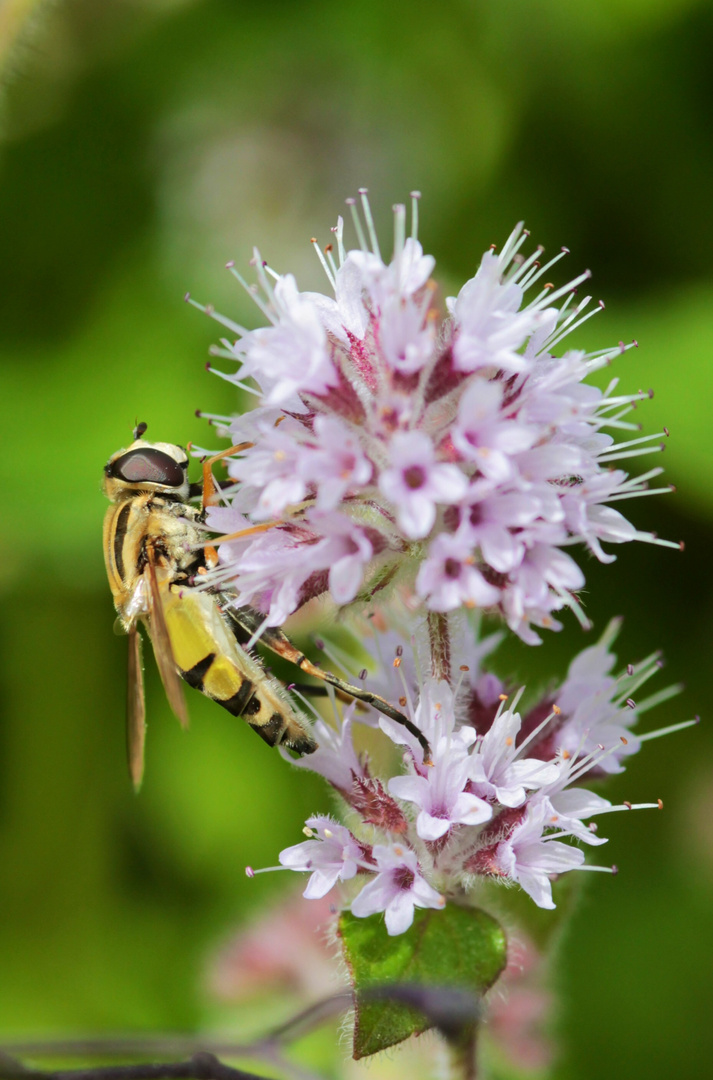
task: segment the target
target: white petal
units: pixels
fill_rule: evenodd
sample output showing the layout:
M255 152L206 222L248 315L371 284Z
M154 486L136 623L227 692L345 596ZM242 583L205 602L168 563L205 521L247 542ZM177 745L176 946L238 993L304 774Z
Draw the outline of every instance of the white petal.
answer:
M308 899L319 899L326 895L333 887L336 883L339 877L340 867L328 869L318 869L313 872L303 893L303 896Z
M492 818L492 807L486 802L475 795L464 792L458 796L451 812L452 821L467 825L478 825Z
M390 936L396 936L406 931L412 925L414 913L414 901L410 890L401 892L393 898L386 909L385 920L387 931Z
M417 817L416 826L417 832L420 838L427 841L433 841L438 839L448 832L451 823L448 819L440 817L435 817L423 809Z

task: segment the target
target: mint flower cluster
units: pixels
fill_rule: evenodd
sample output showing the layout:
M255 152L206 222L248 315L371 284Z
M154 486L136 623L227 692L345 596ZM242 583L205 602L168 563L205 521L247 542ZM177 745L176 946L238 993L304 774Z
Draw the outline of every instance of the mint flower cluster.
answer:
M549 279L565 248L547 263L519 224L500 251L487 250L475 275L441 308L432 275L435 263L418 242L418 198L414 194L408 238L405 206L394 206L394 251L388 263L381 254L365 191L350 201L357 247L347 251L341 217L325 250L315 245L332 294L301 292L292 274L275 274L256 250L252 261L259 284L250 286L228 265L256 302L268 324L250 331L203 307L231 333L212 352L238 365L223 377L256 398L256 408L241 417L208 417L235 446L226 461L231 482L206 520L220 554L195 586L220 593L221 603L254 607L263 619L246 649L312 599L326 596L344 620L350 617L373 663L360 674L366 690L390 701L390 717L359 701L343 707L332 695L332 716L317 713L293 687L293 696L314 713L315 752L290 763L321 775L337 795L343 820L316 814L305 823L307 839L281 852L278 868L309 874L304 896L318 899L340 888L343 908L359 919L383 914L389 936L408 932L416 909L480 903L493 882L519 886L541 908L553 908L552 880L572 870L616 870L587 861L585 850L605 844L595 820L607 813L662 805L661 801L615 805L589 787L623 768L646 740L697 722L691 719L641 734L639 716L679 691L674 685L640 701L637 690L659 669L657 653L614 674L616 619L600 640L576 656L559 687L533 702L483 666L505 632L477 637L485 613L532 645L540 642L539 628L561 629L553 614L567 607L588 627L578 596L586 580L568 550L582 544L603 563L615 558L605 547L637 539L678 549L678 544L638 530L615 506L626 499L672 489L647 486L663 471L658 467L630 477L619 462L660 450L665 432L643 437L630 415L644 392L620 393L614 378L602 390L585 380L631 346L559 351L565 338L602 307L577 294L588 271L557 288ZM381 731L383 752L367 757L359 731L364 725Z
M568 606L588 625L577 596L586 579L567 549L583 544L602 562L615 558L601 546L636 540L679 546L636 529L614 506L623 500L647 493L660 467L630 478L618 462L662 449L665 433L639 437L639 425L626 418L644 393L620 394L614 378L604 390L585 383L586 378L631 346L557 353L563 340L601 307L576 293L589 277L588 271L557 288L547 279L567 249L543 264L541 247L527 253L529 234L518 224L500 252L487 250L476 273L441 310L433 279L434 257L424 254L417 237L417 198L413 198L411 236L406 236L406 207L394 206L394 251L389 263L382 259L366 194L361 195L364 223L351 199L358 247L347 251L341 217L324 252L315 244L333 295L300 291L292 274L277 275L256 251L253 261L260 285L249 287L231 263L230 269L249 291L269 325L250 331L205 308L232 333L213 352L238 364L222 376L256 396L256 408L243 416L210 418L244 450L229 460L228 472L237 485L209 518L209 526L238 538L220 548L221 561L203 583L210 588L229 581L274 627L310 599L328 592L338 606L364 607L386 586L408 594L414 607L443 614L464 607L501 612L509 628L530 644L540 641L536 628L561 629L552 614Z
M576 656L562 685L542 699L520 710L521 690L515 693L492 674L461 664L457 679L428 677L420 681L408 650L399 644L392 665L380 671L380 689L400 697L410 719L426 736L432 749L432 764L424 763L423 748L410 732L387 717L358 717L353 708L315 725L318 751L293 763L322 775L340 797L347 826L320 814L306 821L307 840L283 851L278 859L283 868L310 873L304 896L319 899L340 883L347 883L351 912L360 917L384 911L387 932L400 935L411 925L415 907L443 908L449 900L481 892L484 879L519 885L541 908L553 908L552 877L574 870L616 871L615 867L589 864L580 843L590 846L606 844L593 819L612 812L663 806L661 802L613 804L584 785L613 772L623 772L626 760L646 741L672 729L639 734L633 730L642 714L681 690L672 686L637 703L630 695L656 673L661 662L656 654L613 675L616 659L609 647L619 625L613 622L599 643ZM378 726L401 753L401 768L392 776L374 774L367 756L355 752L354 735L359 722ZM494 635L468 651L482 660L502 637Z

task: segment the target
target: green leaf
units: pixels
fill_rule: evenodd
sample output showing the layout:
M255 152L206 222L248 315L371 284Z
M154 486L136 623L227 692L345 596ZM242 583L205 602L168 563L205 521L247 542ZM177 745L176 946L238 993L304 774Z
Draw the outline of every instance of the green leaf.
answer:
M464 908L452 904L442 910L418 910L410 929L405 934L389 937L381 914L360 920L347 911L339 917L339 934L355 992L356 1010L352 1056L356 1059L375 1053L428 1029L433 1024L419 1012L396 1001L366 999L364 991L396 983L459 988L480 996L494 983L506 964L506 941L504 931L494 919L479 909Z

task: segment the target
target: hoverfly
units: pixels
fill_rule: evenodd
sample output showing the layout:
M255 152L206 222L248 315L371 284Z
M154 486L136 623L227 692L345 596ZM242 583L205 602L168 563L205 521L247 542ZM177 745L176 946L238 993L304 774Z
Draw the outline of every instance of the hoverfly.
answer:
M127 743L129 770L135 788L140 786L144 766L145 710L139 622L148 630L160 674L171 709L185 728L188 720L181 679L237 716L241 716L270 746L283 745L302 755L312 753L318 746L305 721L297 714L284 687L265 670L257 653L246 648L264 618L251 607L240 606L236 591L222 586L214 589L195 588L195 581L217 562L217 552L211 543L206 544L203 525L207 507L216 501L217 491L211 468L216 461L247 446L233 447L204 461L202 485L188 484L188 456L182 446L142 440L147 425L138 424L132 445L113 454L104 468L103 490L112 503L105 516L103 535L105 562L120 626L129 636ZM278 628L265 628L260 639L265 646L310 674L334 686L339 694L359 699L405 725L422 743L427 758L430 751L423 735L399 710L377 695L346 683L333 674L313 665ZM189 502L191 495L201 493L200 509Z

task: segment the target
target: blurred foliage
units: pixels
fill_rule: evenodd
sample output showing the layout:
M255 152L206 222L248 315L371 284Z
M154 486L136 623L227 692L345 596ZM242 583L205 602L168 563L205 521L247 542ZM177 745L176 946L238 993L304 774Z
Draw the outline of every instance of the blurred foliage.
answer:
M656 387L656 397L639 410L647 431L669 427L668 474L679 495L630 504L636 524L687 542L685 555L627 545L609 568L587 559L588 607L599 629L616 612L627 616L619 654L623 663L663 646L673 679L688 679L686 695L665 707L660 723L707 710L710 689L713 456L707 443L713 321L709 195L713 173L713 10L704 0L453 1L437 9L423 1L77 0L24 6L7 0L0 4L0 62L4 63L0 157L0 398L2 405L0 588L3 601L0 742L0 1027L3 1033L209 1027L235 1014L210 998L203 979L208 952L285 885L278 875L247 881L243 866L273 864L280 848L296 841L305 814L329 804L318 783L288 768L242 726L193 693L189 735L172 726L156 679L150 671L148 777L138 800L131 793L123 762L124 643L114 637L101 553L100 467L142 418L155 438L213 443L194 410L231 411L241 403L202 367L217 328L181 303L186 289L255 325L257 316L221 269L229 257L245 263L255 242L278 269L294 269L303 288L322 287L308 237L326 237L345 196L368 184L383 232L390 229L390 205L416 186L423 191L421 238L437 258L444 292L456 290L490 242L502 241L520 216L547 247L570 246L572 272L590 265L608 308L583 329L578 343L594 346L636 337L641 345L613 366L625 389ZM706 1075L713 1052L713 1031L701 1020L710 1004L713 783L709 732L704 727L648 748L606 794L666 800L664 815L619 815L607 822L620 878L592 875L560 950L561 1032L566 1052L556 1075L573 1080ZM535 684L548 681L587 640L572 621L537 651L511 642L500 665Z

